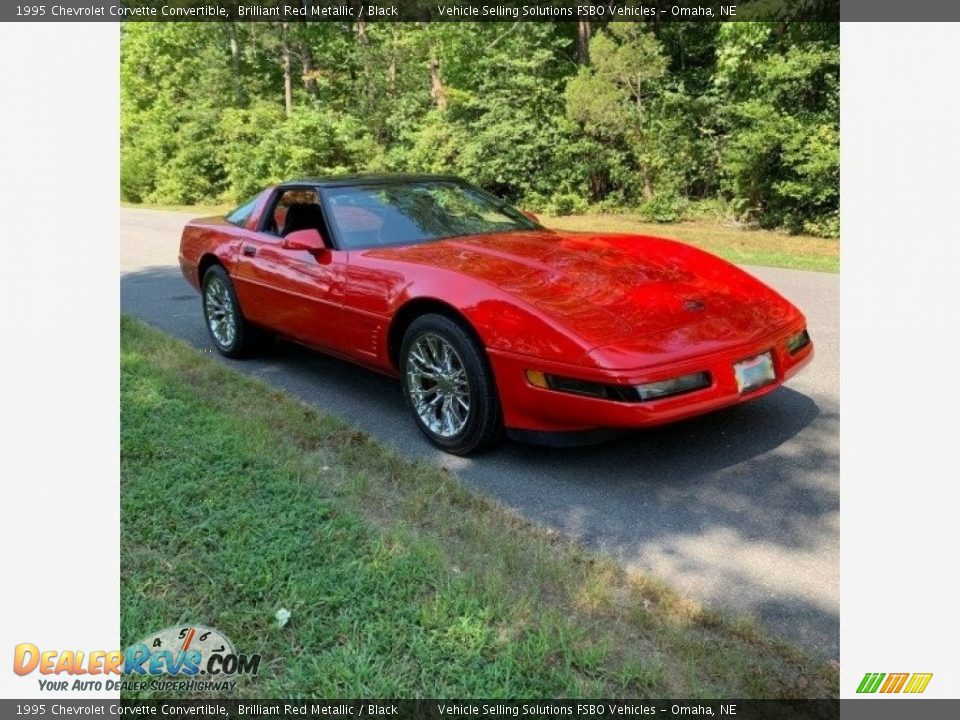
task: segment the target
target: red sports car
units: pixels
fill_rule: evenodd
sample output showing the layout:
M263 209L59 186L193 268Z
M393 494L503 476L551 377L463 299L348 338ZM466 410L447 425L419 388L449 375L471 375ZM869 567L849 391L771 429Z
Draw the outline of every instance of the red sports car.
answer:
M239 357L252 351L263 338L278 335L401 379L404 397L418 426L431 441L448 452L466 454L489 446L503 435L557 445L594 441L606 433L676 421L761 396L779 386L811 359L813 350L803 314L783 297L736 266L686 244L647 236L554 231L489 194L451 176L367 175L288 182L269 188L227 216L195 219L183 231L179 261L184 275L202 294L204 316L213 344L226 356Z

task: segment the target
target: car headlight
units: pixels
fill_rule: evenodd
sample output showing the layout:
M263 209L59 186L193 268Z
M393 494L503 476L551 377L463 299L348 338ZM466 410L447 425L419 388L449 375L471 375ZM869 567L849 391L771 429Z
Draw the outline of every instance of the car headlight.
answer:
M642 401L652 400L677 395L709 387L711 383L710 375L706 372L700 372L657 382L634 386Z
M712 382L708 372L699 372L667 380L637 385L616 385L553 375L534 370L527 370L525 374L528 382L535 387L573 394L622 402L639 402L660 399L708 387Z
M804 329L790 337L787 341L787 350L792 356L805 347L810 344L811 340L807 329Z

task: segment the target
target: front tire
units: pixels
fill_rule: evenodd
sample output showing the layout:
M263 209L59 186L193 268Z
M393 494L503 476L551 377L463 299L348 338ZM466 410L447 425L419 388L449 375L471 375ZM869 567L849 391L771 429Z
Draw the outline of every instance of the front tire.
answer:
M237 358L248 356L253 350L259 339L258 330L249 324L243 316L232 282L225 268L219 265L212 265L204 275L202 286L203 314L210 337L218 352L226 357Z
M430 441L447 452L458 455L465 455L488 448L500 439L503 429L501 408L493 376L483 349L474 337L460 324L442 315L428 314L415 320L405 334L400 353L400 368L404 396L418 426Z

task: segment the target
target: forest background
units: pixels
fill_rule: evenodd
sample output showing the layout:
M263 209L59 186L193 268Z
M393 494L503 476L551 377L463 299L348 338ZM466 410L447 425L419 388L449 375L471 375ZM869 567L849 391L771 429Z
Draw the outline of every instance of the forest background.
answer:
M839 26L835 23L582 23L490 23L233 23L126 23L121 34L121 196L126 202L176 205L239 202L278 180L356 171L438 172L458 175L524 208L549 214L634 213L652 221L667 222L708 216L742 227L763 227L830 238L839 236Z

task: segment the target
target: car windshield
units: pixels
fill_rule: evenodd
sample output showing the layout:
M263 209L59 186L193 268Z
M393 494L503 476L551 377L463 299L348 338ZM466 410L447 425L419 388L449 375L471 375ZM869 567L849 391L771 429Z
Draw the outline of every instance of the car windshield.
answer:
M343 249L353 249L422 243L452 237L487 233L535 229L538 225L518 211L483 191L452 181L427 181L412 183L392 183L376 185L326 188L323 194L335 235Z
M226 216L226 220L230 223L237 226L243 226L247 221L261 195L259 194L245 202Z

